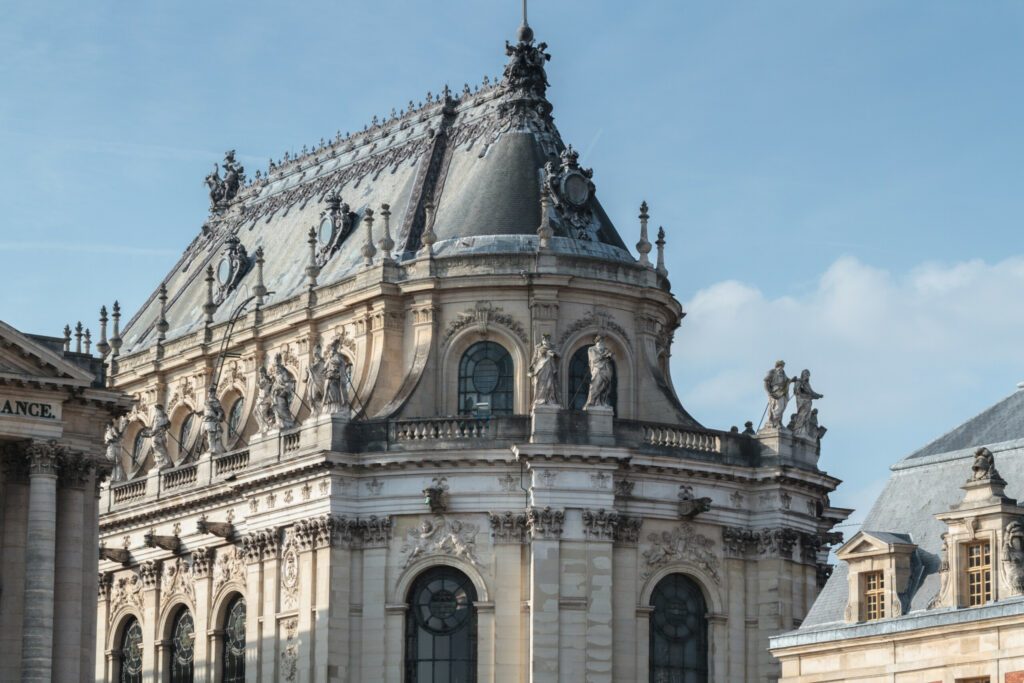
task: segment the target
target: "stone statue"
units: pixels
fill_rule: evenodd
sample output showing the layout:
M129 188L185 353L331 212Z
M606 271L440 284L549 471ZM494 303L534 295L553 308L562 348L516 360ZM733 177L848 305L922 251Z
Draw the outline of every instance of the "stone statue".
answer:
M154 454L154 466L158 469L164 469L174 466L169 456L167 442L168 434L171 424L162 404L154 404L152 412L151 426L144 430L145 435L152 438L152 447Z
M261 433L266 432L274 426L274 413L272 393L273 385L273 380L264 366L260 366L258 370L257 387L257 395L255 401L255 416Z
M594 339L594 344L588 351L588 356L590 371L590 383L587 400L583 408L585 410L594 407L611 407L609 402L613 377L613 353L605 346L603 336L597 335Z
M311 414L320 414L324 395L325 367L321 344L317 343L313 350L313 360L307 371L307 383L306 387L307 401L309 403Z
M532 361L529 370L529 375L532 379L534 400L532 405L560 405L558 397L557 385L558 379L558 361L559 355L551 343L550 335L544 334L541 341L535 348Z
M122 440L126 426L127 420L123 418L113 420L106 428L104 436L104 442L106 446L106 459L113 464L113 469L111 477L112 483L118 483L126 480L125 472L123 468L121 457Z
M274 420L274 426L279 429L292 429L296 424L290 406L294 395L296 383L293 375L283 364L282 357L279 352L274 358L274 371L272 389Z
M819 425L818 418L818 408L813 408L807 422L806 433L813 438L819 443L827 431L827 428Z
M1024 594L1024 525L1019 521L1013 521L1005 527L1003 542L1003 561L1005 569L1005 580L1010 589L1011 594L1016 595Z
M223 442L223 430L222 423L225 417L225 413L219 400L216 395L216 385L210 387L203 412L203 424L207 441L208 451L215 455L226 452Z
M788 403L790 378L785 374L785 361L777 360L774 368L767 373L764 379L764 387L769 397L768 408L768 419L765 427L772 429L782 429L782 421L786 407Z
M989 449L982 447L977 450L974 456L974 460L972 466L972 475L970 481L976 481L997 479L1001 479L999 474L994 465L994 457Z
M205 177L205 182L208 188L211 204L211 208L214 208L222 202L224 197L224 192L223 183L220 177L218 164L214 164L214 170Z
M235 150L228 150L223 163L224 177L220 177L220 166L215 164L212 172L206 176L205 182L208 187L211 204L211 209L219 209L236 196L245 180L244 168L235 160Z
M328 414L347 413L349 408L346 384L347 376L345 359L340 350L341 346L341 338L335 338L331 343L326 367L323 394L323 403L322 414Z
M793 393L797 408L796 412L792 418L789 428L796 433L817 440L817 429L811 430L809 425L813 400L822 399L823 395L816 393L810 386L810 371L806 369L801 372L799 377L793 379Z

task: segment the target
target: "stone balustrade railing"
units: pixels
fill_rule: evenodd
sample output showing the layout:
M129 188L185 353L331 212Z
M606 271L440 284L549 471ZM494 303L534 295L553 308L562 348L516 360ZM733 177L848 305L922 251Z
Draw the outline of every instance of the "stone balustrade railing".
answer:
M389 424L391 440L396 443L407 441L480 439L490 437L490 419L467 417L465 418L433 418L393 421Z
M237 472L246 468L249 462L250 454L248 449L222 454L214 458L214 475L219 476Z
M197 480L197 464L191 464L167 471L162 473L162 484L161 488L165 490L172 490L190 486L195 484Z
M130 502L144 497L146 493L146 481L143 479L134 481L111 485L111 490L114 504L120 504Z
M676 426L666 425L640 424L643 431L643 443L650 445L716 453L721 452L721 438L717 433L687 430Z

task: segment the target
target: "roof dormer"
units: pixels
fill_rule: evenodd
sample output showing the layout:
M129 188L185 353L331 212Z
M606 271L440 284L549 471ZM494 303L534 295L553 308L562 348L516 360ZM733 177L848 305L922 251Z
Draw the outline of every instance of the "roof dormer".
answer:
M911 558L917 547L907 534L881 531L860 531L836 552L837 558L848 564L849 596L845 617L848 622L870 621L903 615L903 606L900 594L907 590L911 575Z

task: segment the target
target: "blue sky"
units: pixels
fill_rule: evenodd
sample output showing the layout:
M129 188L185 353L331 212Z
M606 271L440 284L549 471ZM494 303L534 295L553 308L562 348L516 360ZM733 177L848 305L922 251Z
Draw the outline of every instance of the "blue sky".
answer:
M678 334L673 358L676 387L690 411L707 424L724 428L761 415L760 378L777 356L813 371L827 434L822 465L847 481L836 502L853 506L868 505L891 462L1006 394L1024 377L1021 232L1024 143L1024 3L781 0L769 2L551 0L531 3L530 18L539 38L551 44L550 95L562 134L594 169L598 195L628 244L636 241L636 206L645 198L669 239L668 263L676 294L691 311ZM250 175L272 157L362 125L448 83L455 89L502 72L504 39L513 37L519 18L519 0L464 0L345 2L20 3L5 1L0 26L0 159L0 249L6 284L0 291L0 316L23 330L57 334L66 321L94 321L99 305L119 298L131 314L197 233L208 208L202 178L228 147L237 150Z

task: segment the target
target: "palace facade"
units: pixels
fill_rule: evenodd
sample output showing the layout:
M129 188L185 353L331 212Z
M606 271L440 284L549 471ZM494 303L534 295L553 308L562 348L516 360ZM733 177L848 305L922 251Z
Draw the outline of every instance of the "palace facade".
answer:
M1020 390L893 465L889 482L867 516L861 530L836 552L841 562L800 629L771 639L772 651L782 661L782 680L786 683L888 681L907 683L1019 683L1024 680L1024 507L1015 496L1024 495L1024 390Z
M97 531L99 484L109 470L103 440L104 425L131 407L129 398L106 388L103 362L91 355L80 322L73 351L69 327L65 339L23 334L0 320L0 559L0 680L5 683L91 680L95 664Z
M713 429L700 424L679 402L668 367L672 340L684 317L665 270L665 232L652 241L647 205L641 206L635 256L597 200L597 180L554 126L545 70L550 55L524 23L500 80L457 93L445 89L354 135L323 142L248 178L232 152L209 178L211 217L143 307L123 327L115 316L108 357L113 385L137 399L128 419L111 427L114 478L101 494L97 681L499 681L772 681L780 671L767 649L769 637L800 625L827 575L831 529L850 512L830 506L828 496L840 482L820 469L818 428Z

